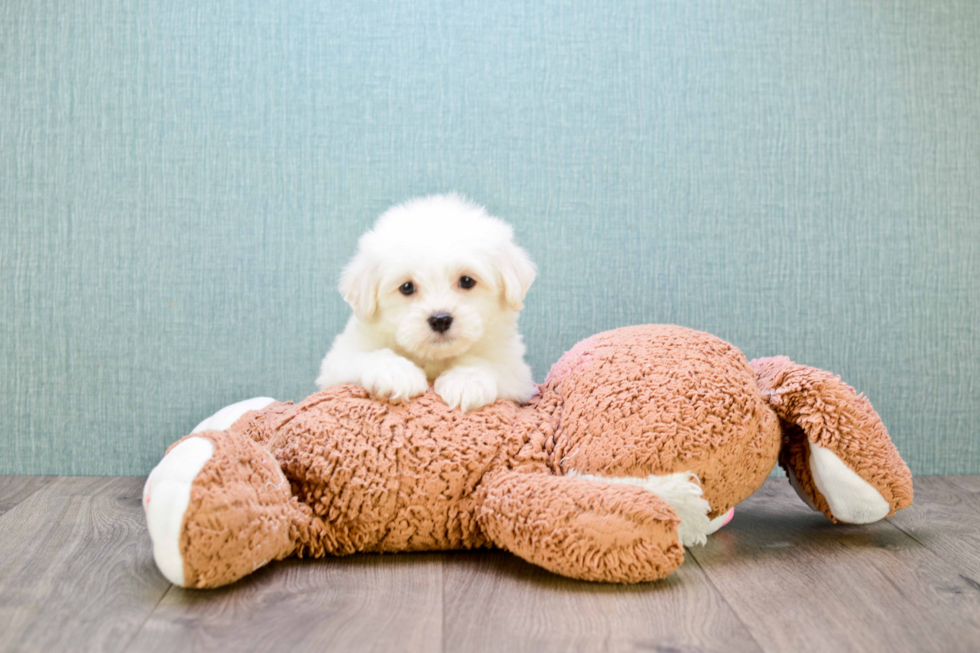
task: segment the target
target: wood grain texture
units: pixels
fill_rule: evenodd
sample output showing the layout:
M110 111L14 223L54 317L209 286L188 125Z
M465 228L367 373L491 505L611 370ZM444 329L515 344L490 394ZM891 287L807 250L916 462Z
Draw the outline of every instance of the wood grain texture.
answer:
M965 496L968 496L975 500L971 501L967 504L980 510L980 476L975 475L973 476L951 476L943 477L944 481L954 486L964 493Z
M924 546L957 568L964 583L948 588L952 592L971 592L980 593L980 477L926 477L914 479L915 501L911 507L896 514L889 522Z
M445 576L445 652L505 651L534 653L552 651L761 651L759 646L693 560L689 560L671 576L659 582L628 586L615 586L568 580L529 564L503 551L454 553L447 557Z
M746 651L978 651L980 631L980 477L916 478L916 504L892 519L867 526L836 526L804 506L784 481L773 479L737 508L735 519L703 547L689 550L688 560L675 574L659 582L633 586L607 586L568 580L551 574L498 550L276 562L228 588L192 592L169 585L155 569L139 501L142 478L0 479L0 502L23 498L0 517L0 651L96 650L101 651L392 651L652 651L667 652Z
M290 653L330 651L373 652L404 651L409 652L438 651L442 649L442 554L431 554L387 556L368 555L319 560L291 560L273 564L230 587L209 591L194 591L173 587L159 604L130 648L134 651L286 651Z
M154 567L141 504L142 478L56 478L0 517L0 651L123 651L169 586Z
M861 526L836 525L804 505L784 479L770 479L765 486L736 508L735 519L701 548L692 549L692 554L764 650L771 651L976 651L980 640L980 593L962 573L962 567L947 561L887 521Z
M55 477L31 476L0 476L0 517L8 511L51 481Z

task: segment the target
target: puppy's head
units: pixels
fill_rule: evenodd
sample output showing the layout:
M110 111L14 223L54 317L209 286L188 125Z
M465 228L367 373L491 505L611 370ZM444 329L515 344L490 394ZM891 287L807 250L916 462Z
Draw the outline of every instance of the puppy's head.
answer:
M340 291L359 318L389 333L402 348L420 359L437 360L459 356L480 340L495 321L510 318L523 308L523 300L536 275L536 268L522 249L513 242L513 232L510 226L456 195L441 195L412 200L389 209L360 240L358 252L341 274Z

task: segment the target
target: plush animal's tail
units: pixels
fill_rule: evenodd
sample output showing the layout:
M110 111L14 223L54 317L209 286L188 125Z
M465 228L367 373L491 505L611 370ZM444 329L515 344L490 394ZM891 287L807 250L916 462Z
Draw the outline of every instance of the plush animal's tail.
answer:
M911 473L891 441L884 426L868 400L829 372L794 363L786 356L752 360L750 364L756 373L758 386L780 419L783 430L783 440L779 461L797 492L812 507L836 522L869 523L891 515L911 504L913 494Z

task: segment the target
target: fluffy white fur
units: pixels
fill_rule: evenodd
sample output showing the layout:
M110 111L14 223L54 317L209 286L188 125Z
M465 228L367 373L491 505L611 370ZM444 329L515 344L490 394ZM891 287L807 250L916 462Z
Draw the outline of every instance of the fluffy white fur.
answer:
M424 393L432 380L436 391L448 405L468 412L503 398L525 403L537 392L530 369L524 360L525 347L517 328L518 315L537 270L522 248L514 244L512 227L456 195L440 195L412 200L387 210L360 240L357 254L343 270L338 289L355 312L323 361L316 383L319 388L355 382L379 398L407 399ZM452 315L452 324L443 334L434 330L427 320L438 313ZM462 276L475 280L476 285L466 290L460 283ZM406 297L399 288L410 281L415 291Z

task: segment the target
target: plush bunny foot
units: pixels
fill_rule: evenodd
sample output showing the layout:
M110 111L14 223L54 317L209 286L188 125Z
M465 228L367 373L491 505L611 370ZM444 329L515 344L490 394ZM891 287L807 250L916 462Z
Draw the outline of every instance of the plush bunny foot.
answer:
M213 455L214 447L210 439L191 436L172 447L165 457L152 471L144 485L143 501L148 527L154 546L154 559L162 574L171 582L180 586L184 586L184 566L180 551L179 542L184 516L190 501L192 483L205 464ZM273 402L271 398L259 397L236 403L222 409L199 424L192 433L197 433L209 430L225 430L246 412L263 408Z
M192 483L207 461L212 457L214 448L210 440L191 436L174 446L159 464L153 469L144 486L143 493L143 502L148 528L153 544L154 559L162 574L171 582L179 586L184 586L184 564L180 552L180 538L184 515L189 504Z
M297 511L291 496L290 485L272 454L246 436L228 432L206 431L196 436L189 436L172 447L148 478L144 491L144 505L156 563L166 578L178 586L201 588L225 585L238 579L271 561L285 557L294 550L290 529Z
M710 505L703 497L702 489L696 475L690 472L682 472L660 476L654 475L643 477L610 477L579 474L571 469L567 475L606 483L630 485L642 488L650 492L666 502L678 516L680 523L677 528L677 534L681 544L685 546L704 545L707 541L706 536L720 528L727 522L715 523L709 519Z
M734 507L713 519L709 519L710 505L703 497L701 486L696 476L690 472L683 472L661 476L653 475L645 477L607 477L579 474L572 470L567 475L616 484L625 484L637 486L649 491L666 501L681 520L677 530L680 543L685 546L704 545L707 541L707 536L716 532L730 522L734 514Z
M643 487L628 483L615 483L578 476L551 476L543 474L502 471L486 480L480 492L477 518L484 532L492 542L532 563L559 574L589 581L632 583L656 580L669 574L683 562L684 552L677 535L681 519L664 499Z

